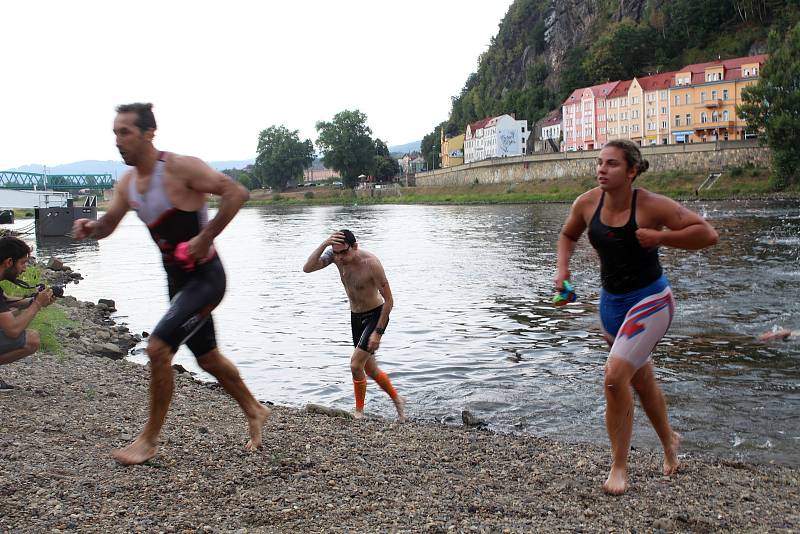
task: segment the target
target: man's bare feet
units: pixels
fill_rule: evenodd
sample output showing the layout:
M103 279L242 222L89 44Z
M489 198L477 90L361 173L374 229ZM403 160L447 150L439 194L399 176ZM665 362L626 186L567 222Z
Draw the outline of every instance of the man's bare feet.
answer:
M137 465L145 462L156 455L158 447L156 444L140 436L132 443L124 448L114 450L111 455L116 461L122 465Z
M682 437L679 433L673 431L672 436L671 446L665 449L665 453L663 471L664 475L668 476L673 474L678 471L680 464L678 458L678 452Z
M621 495L627 490L627 472L626 468L620 468L613 466L612 467L606 481L603 485L603 488L606 493L613 495Z
M353 418L356 419L362 419L366 416L365 415L363 411L355 410L353 414Z
M404 411L406 402L403 397L397 396L397 398L394 402L397 412L398 416L397 421L403 423L407 421L407 418Z
M272 413L271 409L263 405L259 404L259 409L257 413L254 417L248 417L248 428L250 439L246 444L244 448L248 451L254 451L262 446L262 429L266 421Z

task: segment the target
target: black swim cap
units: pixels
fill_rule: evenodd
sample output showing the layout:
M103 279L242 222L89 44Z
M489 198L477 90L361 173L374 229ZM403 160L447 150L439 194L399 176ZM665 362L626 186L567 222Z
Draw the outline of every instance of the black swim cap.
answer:
M357 240L355 236L350 230L346 229L341 229L340 231L344 236L345 241L348 245L352 246L353 245L357 242Z

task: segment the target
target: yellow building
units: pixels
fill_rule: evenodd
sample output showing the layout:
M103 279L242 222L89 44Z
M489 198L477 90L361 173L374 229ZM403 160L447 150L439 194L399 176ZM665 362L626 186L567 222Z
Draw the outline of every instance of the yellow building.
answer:
M451 137L445 137L442 131L441 144L441 148L440 159L442 168L460 165L464 164L464 146L465 134L461 134Z
M751 135L746 130L746 123L736 115L736 106L742 103L741 94L743 88L757 83L760 70L767 58L766 54L754 56L689 65L674 74L674 86L670 89L670 122L672 143L700 142L744 139Z
M669 117L669 91L674 81L674 72L666 72L637 79L643 91L643 106L642 110L644 117L643 123L644 135L641 145L669 144L670 140Z

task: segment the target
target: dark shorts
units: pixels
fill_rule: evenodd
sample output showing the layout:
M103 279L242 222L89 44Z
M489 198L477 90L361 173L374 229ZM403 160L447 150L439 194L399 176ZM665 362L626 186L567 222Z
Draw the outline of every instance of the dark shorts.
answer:
M175 351L184 343L197 358L216 348L217 344L211 311L222 301L226 288L226 275L221 262L217 256L205 264L198 265L191 273L168 270L167 274L169 295L171 300L170 306L151 334L164 341Z
M26 343L26 331L23 331L22 334L15 338L10 338L0 331L0 354L4 354L12 351L20 349L24 347Z
M368 352L368 343L370 335L372 334L376 327L382 311L383 305L369 311L360 313L355 313L351 312L351 324L353 343L354 346Z

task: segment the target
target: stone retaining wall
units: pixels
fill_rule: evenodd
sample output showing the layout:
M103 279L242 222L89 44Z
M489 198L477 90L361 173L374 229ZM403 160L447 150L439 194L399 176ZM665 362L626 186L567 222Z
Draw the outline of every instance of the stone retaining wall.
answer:
M416 186L428 186L460 185L475 183L517 183L526 181L585 176L593 176L599 150L544 154L487 160L454 167L416 174ZM643 147L641 151L650 164L650 172L678 171L693 172L721 171L750 164L760 167L768 167L770 163L770 149L758 145L758 141L731 141L715 143L699 143Z

